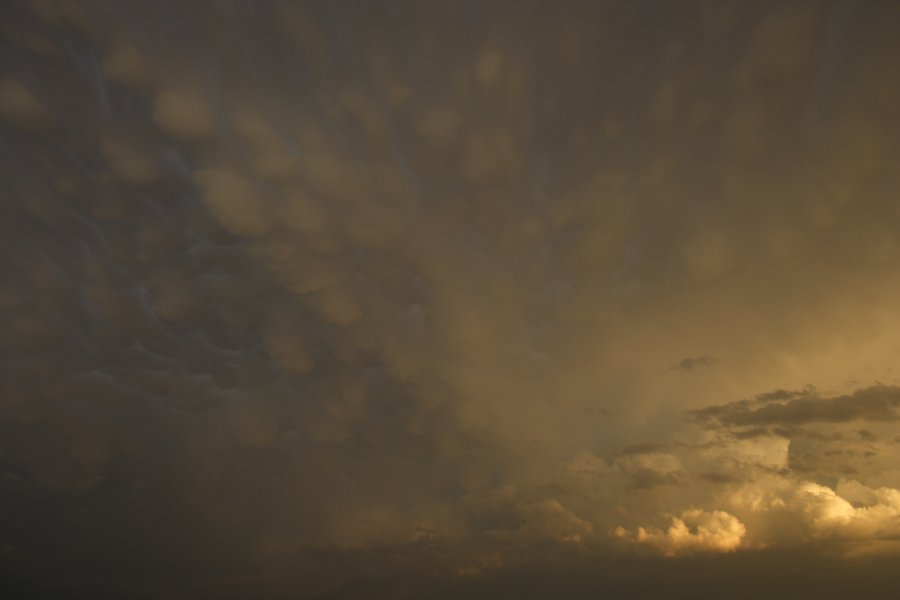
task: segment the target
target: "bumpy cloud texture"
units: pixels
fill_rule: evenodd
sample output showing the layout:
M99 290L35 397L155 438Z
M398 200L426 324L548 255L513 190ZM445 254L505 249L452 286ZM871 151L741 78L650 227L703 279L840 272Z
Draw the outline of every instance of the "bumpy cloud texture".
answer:
M678 553L692 550L725 552L737 549L746 533L746 527L735 517L723 511L706 512L701 510L694 509L683 512L679 517L671 517L671 525L665 532L658 530L648 531L642 527L638 528L635 540L640 543L659 547L667 556L673 556ZM622 528L616 528L615 535L619 537L628 537L628 532Z
M785 559L829 567L834 577L883 577L882 561L895 555L900 491L896 430L900 317L898 170L897 6L875 2L520 3L516 2L48 2L6 3L0 10L0 175L5 199L0 205L0 572L23 597L472 597L543 591L526 583L530 572L545 573L572 597L596 593L595 573L620 597L651 597L677 579L722 598L721 577L762 570L785 575ZM823 579L807 589L837 590Z

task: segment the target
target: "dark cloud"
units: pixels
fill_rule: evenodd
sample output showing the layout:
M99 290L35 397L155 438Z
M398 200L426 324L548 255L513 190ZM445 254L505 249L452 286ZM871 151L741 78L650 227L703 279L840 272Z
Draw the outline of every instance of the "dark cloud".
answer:
M706 367L715 365L718 360L708 355L704 354L699 356L685 358L671 368L686 371L690 371L698 367Z
M900 508L894 436L899 315L897 176L896 6L879 2L631 3L603 2L222 2L25 0L0 4L0 576L16 598L353 598L653 595L679 581L694 594L728 595L729 580L776 588L745 574L795 563L819 568L818 545L841 557L890 554ZM891 580L882 563L858 571L845 562L827 575L854 583L859 572ZM659 377L659 370L672 366L693 376Z
M818 422L841 423L856 421L893 421L900 418L894 408L900 405L900 387L878 385L857 390L851 394L832 397L823 397L812 391L802 395L790 394L765 395L752 401L743 401L721 406L712 406L697 410L691 413L699 422L724 426L794 426Z
M856 431L860 438L866 441L874 441L878 438L874 433L865 429L861 429L863 430Z

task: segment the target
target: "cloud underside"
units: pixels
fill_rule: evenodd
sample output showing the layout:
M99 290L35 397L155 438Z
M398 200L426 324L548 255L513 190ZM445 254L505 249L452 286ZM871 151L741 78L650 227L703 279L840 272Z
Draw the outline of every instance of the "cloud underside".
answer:
M619 3L291 2L60 2L9 2L0 6L0 561L0 578L46 595L137 598L258 597L403 597L403 583L475 595L533 567L670 574L670 563L687 565L696 581L715 557L743 565L786 555L833 562L895 555L900 509L897 357L900 353L900 213L896 206L900 90L895 83L898 8L889 3L693 3L650 7Z
M790 427L813 423L844 423L856 421L890 422L899 419L895 409L900 403L900 387L879 385L855 391L851 394L832 397L823 397L812 390L793 392L780 391L762 395L750 401L741 401L721 406L713 406L693 411L692 416L702 423L714 423L720 426L751 427L772 426Z

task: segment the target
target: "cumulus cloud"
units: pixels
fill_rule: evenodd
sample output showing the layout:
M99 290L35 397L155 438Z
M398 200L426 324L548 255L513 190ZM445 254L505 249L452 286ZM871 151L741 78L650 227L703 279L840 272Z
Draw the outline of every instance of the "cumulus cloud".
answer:
M678 465L676 484L656 496L655 508L675 515L668 529L650 527L640 522L630 528L619 524L613 531L613 537L629 542L635 549L650 548L671 556L702 550L712 551L745 548L803 547L810 544L823 544L839 555L877 554L897 552L892 541L896 535L898 487L889 465L896 460L896 449L871 430L858 430L858 420L874 414L873 426L891 430L893 419L882 419L880 406L891 401L894 389L874 385L839 397L823 398L812 389L797 391L778 390L758 395L753 399L691 412L690 417L707 431L709 441L691 444L677 443L637 446L637 456L654 456L646 453L665 447ZM799 403L804 413L800 427L790 419L779 419L771 423L763 420L730 418L734 412ZM732 546L716 544L718 528L708 525L701 529L702 515L724 510L733 522L723 516L710 522L722 525L724 539L738 540ZM620 518L633 522L637 516L628 510ZM791 408L778 415L797 415L799 409ZM740 533L731 539L724 532ZM695 508L702 497L703 508Z
M855 553L867 546L870 552L896 553L896 548L880 544L897 538L898 490L886 487L872 488L852 479L840 479L834 488L804 479L781 478L745 485L734 491L728 500L733 510L746 514L746 521L756 524L756 531L751 530L751 537L757 543L768 545L778 544L797 545L813 542L846 544L842 551L846 553Z
M668 556L673 556L680 553L697 551L728 552L738 549L746 533L746 527L738 519L724 511L707 511L693 509L684 512L679 516L672 516L669 528L664 531L659 529L647 529L640 527L631 539L637 543L652 546ZM622 528L616 528L615 536L628 539L630 534Z

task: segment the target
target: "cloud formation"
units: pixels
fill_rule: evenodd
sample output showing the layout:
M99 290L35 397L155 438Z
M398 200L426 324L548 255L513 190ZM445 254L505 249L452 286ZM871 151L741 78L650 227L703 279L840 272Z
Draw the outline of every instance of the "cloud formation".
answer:
M855 421L895 421L898 417L893 407L900 405L900 387L877 385L854 391L851 395L823 398L813 390L802 392L777 392L760 396L750 401L741 401L723 406L713 406L693 411L692 415L702 423L714 422L718 425L733 426L769 426L774 425L791 426L819 422L845 423Z
M807 561L894 554L900 478L895 431L900 340L895 156L900 128L895 68L897 9L884 3L698 2L668 6L611 3L403 2L54 2L6 3L0 10L0 176L5 200L0 206L0 570L27 596L171 598L284 597L451 597L489 595L492 580L512 589L544 569L562 586L602 572L623 589L683 564L691 581L701 581L715 557L750 570L783 552Z
M746 533L746 527L735 517L723 511L708 512L696 509L692 509L671 518L671 526L666 530L649 530L639 527L633 539L637 543L655 546L667 556L673 556L679 553L694 551L729 552L738 549ZM617 528L614 533L618 537L627 538L629 534L622 528Z
M715 358L705 354L695 357L688 357L683 359L676 364L672 369L680 369L685 371L689 371L697 367L706 367L714 365L718 362Z

